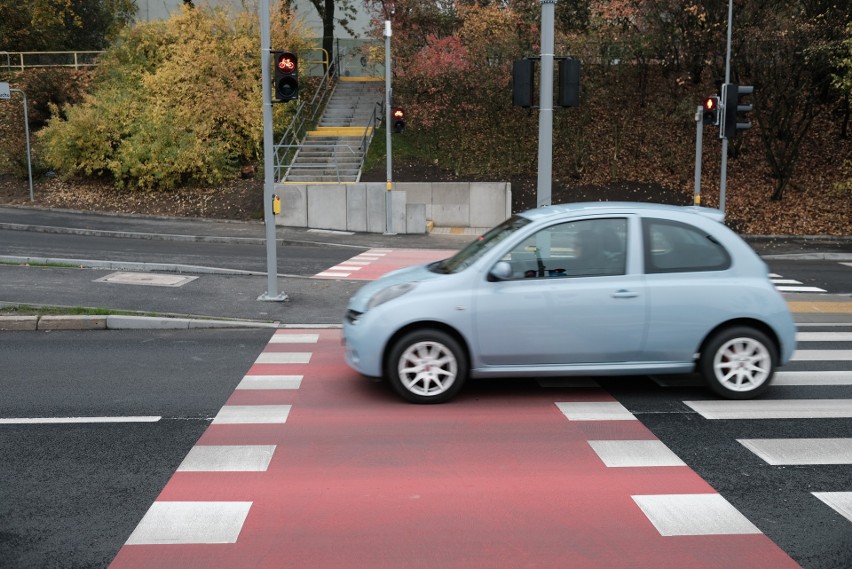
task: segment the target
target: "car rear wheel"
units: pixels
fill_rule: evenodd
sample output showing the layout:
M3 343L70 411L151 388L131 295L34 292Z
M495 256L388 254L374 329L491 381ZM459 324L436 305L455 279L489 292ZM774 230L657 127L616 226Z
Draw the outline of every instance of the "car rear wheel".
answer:
M766 335L758 330L746 327L736 327L721 331L711 338L707 344L700 361L700 370L704 379L712 390L720 396L730 399L745 399L757 397L768 389L774 374L777 358L775 347Z
M459 343L450 335L438 330L418 330L405 335L395 343L390 353L386 366L386 376L396 392L406 400L416 403L440 403L448 401L460 390L467 376L467 358Z

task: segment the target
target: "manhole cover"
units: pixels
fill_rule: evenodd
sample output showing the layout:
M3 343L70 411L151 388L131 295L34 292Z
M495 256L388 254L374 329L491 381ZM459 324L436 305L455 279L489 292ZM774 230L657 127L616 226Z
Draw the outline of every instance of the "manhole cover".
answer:
M198 278L193 276L165 275L161 274L145 273L117 272L95 280L94 282L104 282L122 284L170 287L179 287Z

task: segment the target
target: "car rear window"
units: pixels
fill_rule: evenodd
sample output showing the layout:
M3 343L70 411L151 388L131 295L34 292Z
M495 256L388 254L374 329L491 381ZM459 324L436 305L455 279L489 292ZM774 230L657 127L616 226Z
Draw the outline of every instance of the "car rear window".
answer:
M731 265L731 258L729 253L713 236L698 228L687 224L663 219L645 218L643 222L645 273L687 272L704 271L719 271L728 269Z

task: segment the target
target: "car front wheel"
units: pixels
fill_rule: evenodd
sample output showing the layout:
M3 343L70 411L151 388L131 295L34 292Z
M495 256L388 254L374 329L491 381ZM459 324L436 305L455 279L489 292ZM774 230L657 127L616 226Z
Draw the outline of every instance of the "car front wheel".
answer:
M717 333L707 344L700 361L700 370L709 387L720 396L730 399L745 399L757 397L768 389L774 373L777 358L775 346L763 332L747 327L735 327Z
M395 391L406 400L416 403L440 403L448 401L460 390L467 376L467 358L459 343L450 335L438 330L417 330L402 337L393 346L386 365L386 375Z

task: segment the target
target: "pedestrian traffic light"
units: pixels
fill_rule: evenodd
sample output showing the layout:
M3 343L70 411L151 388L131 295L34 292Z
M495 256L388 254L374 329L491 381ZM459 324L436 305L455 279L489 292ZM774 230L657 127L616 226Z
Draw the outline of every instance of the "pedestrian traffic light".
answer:
M519 106L527 108L532 107L534 88L534 61L529 59L522 59L513 62L512 75L512 102L513 106Z
M558 60L558 88L557 105L563 107L574 107L579 105L580 99L580 61L572 58L567 58Z
M405 114L404 109L398 107L393 110L392 114L394 130L397 133L402 133L405 127Z
M703 103L703 123L711 125L719 125L719 98L716 96L706 97Z
M298 59L296 55L290 52L273 52L274 70L274 81L276 98L276 102L284 102L298 99L299 84L298 79Z
M740 103L742 96L753 94L753 86L746 86L733 83L725 83L722 86L721 101L722 99L720 122L720 138L733 139L740 130L750 129L752 125L745 116L741 117L738 115L753 111L753 105Z

